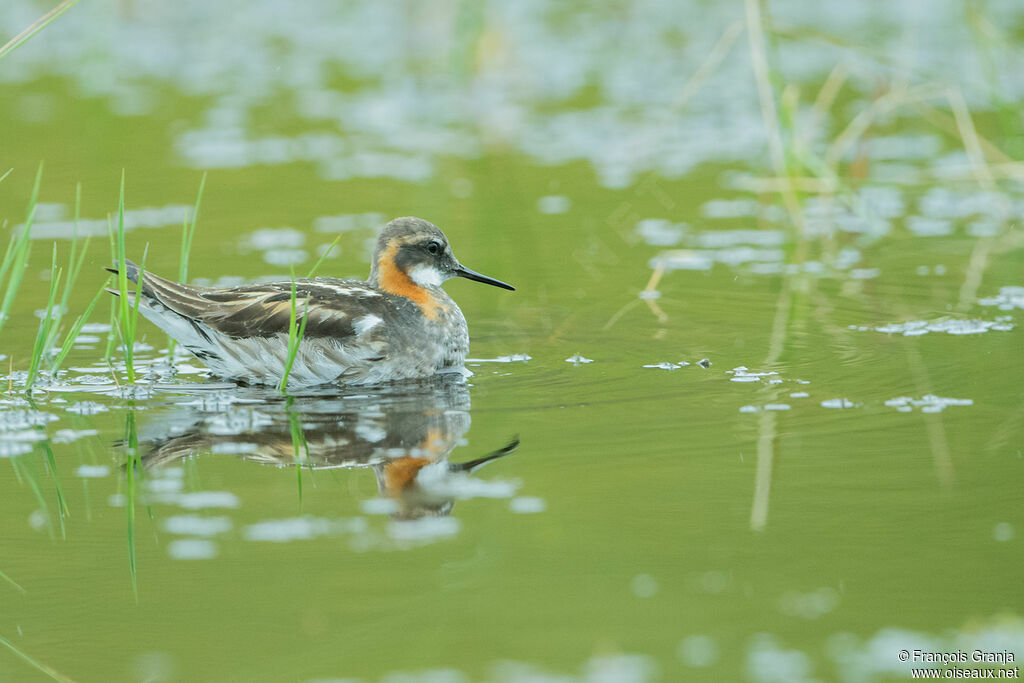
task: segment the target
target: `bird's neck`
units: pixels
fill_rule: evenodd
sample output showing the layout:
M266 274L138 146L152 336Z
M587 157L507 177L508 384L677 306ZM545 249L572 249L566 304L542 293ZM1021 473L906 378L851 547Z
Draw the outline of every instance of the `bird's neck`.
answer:
M425 287L418 284L403 270L396 265L395 260L397 249L396 245L390 245L381 252L372 265L369 284L392 295L405 297L418 305L424 316L433 321L437 321L447 304L441 299L446 299L441 289L432 287Z

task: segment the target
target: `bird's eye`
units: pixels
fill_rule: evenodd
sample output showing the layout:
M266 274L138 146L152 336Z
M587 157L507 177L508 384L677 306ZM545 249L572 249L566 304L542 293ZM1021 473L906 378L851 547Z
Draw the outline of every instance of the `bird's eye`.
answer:
M432 255L436 255L440 253L441 249L441 244L436 241L432 241L427 244L427 251Z

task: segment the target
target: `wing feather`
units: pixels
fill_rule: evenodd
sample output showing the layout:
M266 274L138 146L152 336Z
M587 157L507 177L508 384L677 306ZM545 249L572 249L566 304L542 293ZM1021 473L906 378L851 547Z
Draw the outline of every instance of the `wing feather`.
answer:
M175 282L145 271L142 290L143 296L215 332L232 338L269 337L288 333L291 319L291 282L281 282L247 285L224 289L215 289ZM360 317L372 315L384 320L393 308L386 298L359 281L316 278L295 281L297 322L306 316L305 338L328 337L342 344L358 336L354 324ZM359 333L361 343L377 343L385 341L379 328ZM129 278L136 283L139 273L138 267L129 260L126 264Z

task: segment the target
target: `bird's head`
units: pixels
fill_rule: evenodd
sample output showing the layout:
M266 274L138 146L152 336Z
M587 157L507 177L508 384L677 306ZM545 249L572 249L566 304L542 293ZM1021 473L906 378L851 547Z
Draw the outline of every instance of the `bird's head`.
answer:
M432 289L440 287L444 282L454 277L461 277L513 291L513 286L483 275L465 267L455 258L450 245L442 231L430 222L414 217L395 218L385 226L378 239L374 252L369 282L388 292L408 296L405 291L412 287Z

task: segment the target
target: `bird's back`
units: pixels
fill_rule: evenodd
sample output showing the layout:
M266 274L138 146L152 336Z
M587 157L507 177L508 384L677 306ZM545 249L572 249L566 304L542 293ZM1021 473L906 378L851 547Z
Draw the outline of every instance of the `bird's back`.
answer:
M182 284L145 272L139 311L209 366L216 374L252 383L277 384L287 363L290 326L303 326L303 338L290 370L289 385L314 385L338 380L353 384L367 384L428 376L441 371L460 370L469 345L464 316L452 300L439 289L444 309L439 319L427 322L420 308L407 298L386 293L362 281L318 278L215 289ZM127 262L127 276L137 283L139 272L134 263Z

